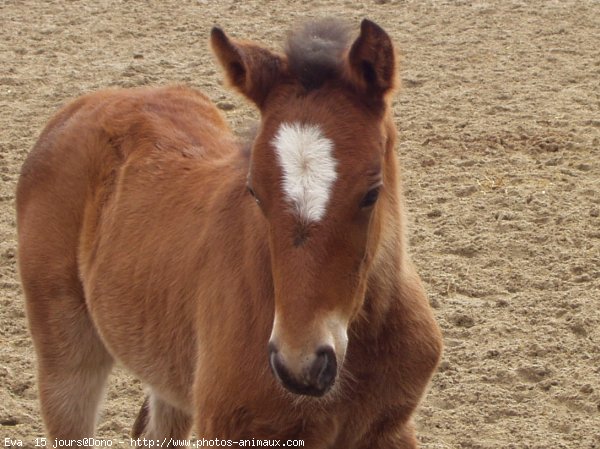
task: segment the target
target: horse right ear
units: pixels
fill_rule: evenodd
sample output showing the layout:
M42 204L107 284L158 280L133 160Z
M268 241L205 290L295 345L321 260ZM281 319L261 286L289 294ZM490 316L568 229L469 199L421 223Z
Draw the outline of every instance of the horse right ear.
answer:
M214 27L211 32L211 44L213 51L224 70L229 83L257 105L261 110L268 93L280 78L283 65L283 58L255 44L231 40L220 28Z

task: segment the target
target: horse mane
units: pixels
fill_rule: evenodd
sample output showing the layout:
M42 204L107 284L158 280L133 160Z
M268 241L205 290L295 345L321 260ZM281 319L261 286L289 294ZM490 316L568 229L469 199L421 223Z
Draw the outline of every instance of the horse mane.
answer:
M291 72L299 79L304 88L310 90L318 88L326 81L339 75L343 66L344 56L351 43L351 28L346 22L333 18L326 18L318 20L306 22L290 32L285 47L285 51Z

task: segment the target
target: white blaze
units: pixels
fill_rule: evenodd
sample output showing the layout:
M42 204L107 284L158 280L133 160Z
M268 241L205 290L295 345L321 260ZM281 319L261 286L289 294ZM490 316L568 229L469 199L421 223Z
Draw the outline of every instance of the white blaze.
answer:
M333 142L323 135L319 126L295 123L291 124L282 123L273 140L279 163L283 172L283 188L287 200L295 209L300 218L308 222L319 221L325 214L332 188L337 176L336 169L337 163L333 155Z

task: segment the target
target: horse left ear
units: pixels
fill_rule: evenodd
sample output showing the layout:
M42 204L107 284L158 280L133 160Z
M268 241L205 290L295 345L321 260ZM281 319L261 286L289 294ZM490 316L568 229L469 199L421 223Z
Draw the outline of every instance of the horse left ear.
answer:
M366 94L372 97L373 95L381 97L394 89L397 83L396 56L392 42L388 34L379 26L371 21L364 19L361 23L361 30L359 36L352 45L348 55L348 62L352 81Z
M283 59L279 56L262 47L252 43L232 40L219 28L214 27L211 32L211 45L214 53L225 71L229 83L257 105L261 110L268 93L281 76L283 63Z

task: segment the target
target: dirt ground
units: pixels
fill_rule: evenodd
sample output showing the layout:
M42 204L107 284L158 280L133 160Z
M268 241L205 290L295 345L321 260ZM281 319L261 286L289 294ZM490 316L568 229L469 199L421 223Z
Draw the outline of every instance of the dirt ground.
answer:
M14 192L20 166L46 121L62 103L85 92L109 86L131 86L185 83L201 88L222 108L234 128L257 115L241 98L221 87L221 74L207 48L208 31L216 23L235 36L259 40L277 49L293 22L331 14L357 23L365 16L377 22L391 34L401 54L403 87L394 104L410 219L412 251L445 336L446 349L443 362L416 417L422 448L600 448L600 3L596 1L282 1L87 1L0 1L0 445L8 438L21 438L30 448L43 433L37 401L34 359L16 267ZM140 383L118 368L112 377L97 436L119 438L127 436L142 398Z

